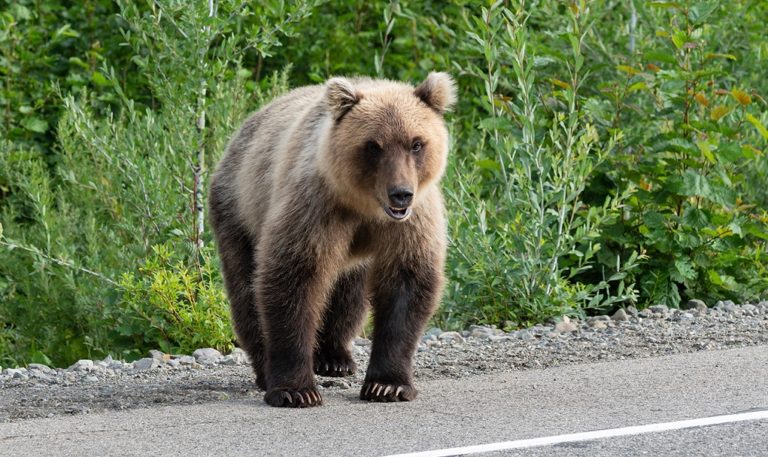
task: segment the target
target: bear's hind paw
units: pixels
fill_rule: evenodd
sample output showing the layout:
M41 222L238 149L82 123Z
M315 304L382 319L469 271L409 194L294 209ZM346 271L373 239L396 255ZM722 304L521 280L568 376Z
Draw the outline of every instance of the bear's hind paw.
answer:
M385 402L410 401L416 398L417 391L413 386L406 384L392 384L373 382L365 382L362 387L360 395L361 400L365 400L371 402Z
M350 376L356 372L356 364L348 354L334 354L332 355L321 351L315 358L315 362L314 371L316 375L331 377L339 377Z
M295 389L283 388L276 388L268 390L264 397L265 402L271 406L276 407L293 407L302 408L322 405L322 397L318 391L314 388Z

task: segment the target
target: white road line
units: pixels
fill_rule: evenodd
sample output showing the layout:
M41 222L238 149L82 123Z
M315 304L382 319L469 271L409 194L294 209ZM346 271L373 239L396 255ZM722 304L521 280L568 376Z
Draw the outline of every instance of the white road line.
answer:
M756 411L671 422L635 426L579 433L559 435L537 438L444 449L392 455L386 457L446 457L514 449L519 449L552 445L561 443L585 441L606 438L644 434L730 423L745 421L768 419L768 410Z

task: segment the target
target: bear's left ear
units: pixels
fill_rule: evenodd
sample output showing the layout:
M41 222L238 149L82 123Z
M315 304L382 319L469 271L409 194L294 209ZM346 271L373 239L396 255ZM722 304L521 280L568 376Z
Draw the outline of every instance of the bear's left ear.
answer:
M456 101L456 89L455 82L449 74L442 72L431 72L423 82L415 89L414 94L424 102L436 111L441 114L450 109Z
M326 82L326 96L329 108L334 119L337 121L343 117L349 110L359 102L362 97L360 93L356 90L351 81L345 78L335 77Z

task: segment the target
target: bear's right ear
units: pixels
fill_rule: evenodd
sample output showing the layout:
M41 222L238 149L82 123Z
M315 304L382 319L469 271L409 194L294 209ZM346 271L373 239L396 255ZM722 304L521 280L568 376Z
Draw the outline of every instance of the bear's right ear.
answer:
M362 97L356 90L352 83L346 78L337 77L330 79L327 83L326 96L329 108L335 121L339 120L355 105L359 102Z
M454 81L449 74L442 72L430 72L426 79L420 85L415 88L414 94L425 103L438 113L443 114L455 104L456 100L456 86Z

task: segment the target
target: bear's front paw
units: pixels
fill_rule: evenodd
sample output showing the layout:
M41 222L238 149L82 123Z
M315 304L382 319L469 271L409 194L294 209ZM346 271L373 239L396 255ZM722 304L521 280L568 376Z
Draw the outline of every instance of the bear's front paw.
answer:
M365 382L362 387L360 395L361 400L366 400L372 402L383 402L410 401L416 398L417 394L417 390L412 386L408 384L393 384L374 382Z
M315 356L314 371L318 376L339 377L348 376L354 374L356 370L356 365L351 356L347 351L330 351L321 349Z
M310 388L297 389L283 388L274 388L267 391L264 397L265 402L271 406L276 407L295 407L302 408L322 405L322 397L316 389L314 387Z

